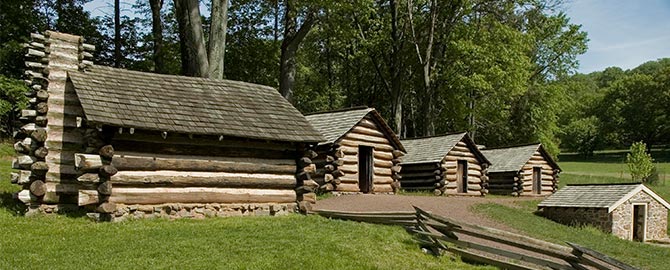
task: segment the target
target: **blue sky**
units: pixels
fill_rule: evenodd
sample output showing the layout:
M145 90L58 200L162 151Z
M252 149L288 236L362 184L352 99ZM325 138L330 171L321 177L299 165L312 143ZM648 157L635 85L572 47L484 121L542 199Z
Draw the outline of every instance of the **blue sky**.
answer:
M670 0L608 0L573 0L565 5L564 9L571 19L572 24L582 24L582 29L588 32L589 40L587 53L579 57L580 65L579 72L586 73L601 70L607 67L616 66L626 69L633 68L645 62L661 58L670 57Z
M580 64L578 72L585 73L601 70L611 66L617 66L627 70L645 62L661 58L670 57L670 0L566 0L563 10L569 15L572 23L582 25L582 29L588 32L589 41L588 45L589 49L585 54L578 57ZM94 0L85 6L95 17L112 12L111 6L112 0ZM134 3L134 0L122 1L125 12L130 12L130 3Z

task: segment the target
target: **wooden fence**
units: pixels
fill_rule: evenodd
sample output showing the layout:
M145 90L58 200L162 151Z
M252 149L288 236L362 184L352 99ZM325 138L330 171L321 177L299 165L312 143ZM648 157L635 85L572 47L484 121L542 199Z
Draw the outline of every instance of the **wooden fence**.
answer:
M430 250L433 254L440 255L444 251L459 255L463 260L496 266L505 269L519 270L540 269L566 269L632 270L636 268L593 250L568 242L569 247L548 242L533 238L496 229L454 221L448 218L432 214L415 206L415 212L348 212L324 210L315 210L311 213L330 218L372 223L404 226L407 231L415 235L416 239L422 247Z

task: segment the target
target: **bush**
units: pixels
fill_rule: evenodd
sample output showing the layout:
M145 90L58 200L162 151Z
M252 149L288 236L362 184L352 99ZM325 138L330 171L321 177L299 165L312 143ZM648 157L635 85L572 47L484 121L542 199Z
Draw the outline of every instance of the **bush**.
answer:
M630 153L626 157L626 162L630 170L631 176L634 181L639 181L647 183L650 179L654 170L653 159L650 154L646 150L646 145L642 142L636 142L631 145L630 149Z
M25 108L27 105L27 99L24 93L29 90L22 81L5 77L6 76L0 75L0 138L11 135L12 132L17 121L17 117L21 109Z

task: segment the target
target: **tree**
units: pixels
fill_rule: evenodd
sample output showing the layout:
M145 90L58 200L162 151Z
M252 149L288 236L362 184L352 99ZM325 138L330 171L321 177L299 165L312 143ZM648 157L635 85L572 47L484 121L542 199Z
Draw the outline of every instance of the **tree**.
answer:
M208 45L206 46L202 20L200 13L198 0L174 0L176 15L179 27L179 33L181 45L182 71L184 75L222 79L224 71L225 37L227 24L228 0L213 0L212 5L212 12Z
M630 153L627 154L626 158L626 162L629 168L631 175L633 181L639 181L646 182L651 175L653 170L654 170L653 159L647 151L646 145L640 141L632 144L630 148Z
M284 29L283 40L281 45L280 68L279 90L282 96L292 102L296 72L296 55L299 48L300 44L312 28L317 20L315 7L307 7L302 23L298 23L298 14L300 10L295 4L295 0L285 0Z
M15 79L8 78L0 74L0 138L11 135L15 128L17 120L20 110L26 108L28 101L24 93L28 91L28 89L22 81Z

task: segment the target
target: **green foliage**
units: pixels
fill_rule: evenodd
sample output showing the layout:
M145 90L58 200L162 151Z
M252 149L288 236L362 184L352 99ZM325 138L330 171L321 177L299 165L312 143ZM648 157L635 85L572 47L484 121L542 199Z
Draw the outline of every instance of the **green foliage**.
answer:
M599 122L598 118L594 116L591 116L587 118L582 118L570 123L565 127L563 128L561 136L563 138L561 142L564 148L575 151L584 156L592 156L594 151L599 147L601 140L599 133Z
M626 162L629 168L631 176L634 181L638 181L647 182L652 173L654 167L653 163L653 159L647 151L646 145L642 142L636 142L631 145L630 149L630 153L626 157Z
M0 131L0 138L10 136L13 131L16 124L16 119L19 114L21 109L25 108L27 104L27 99L24 93L29 90L22 81L5 77L6 76L0 75L0 124L1 122Z

